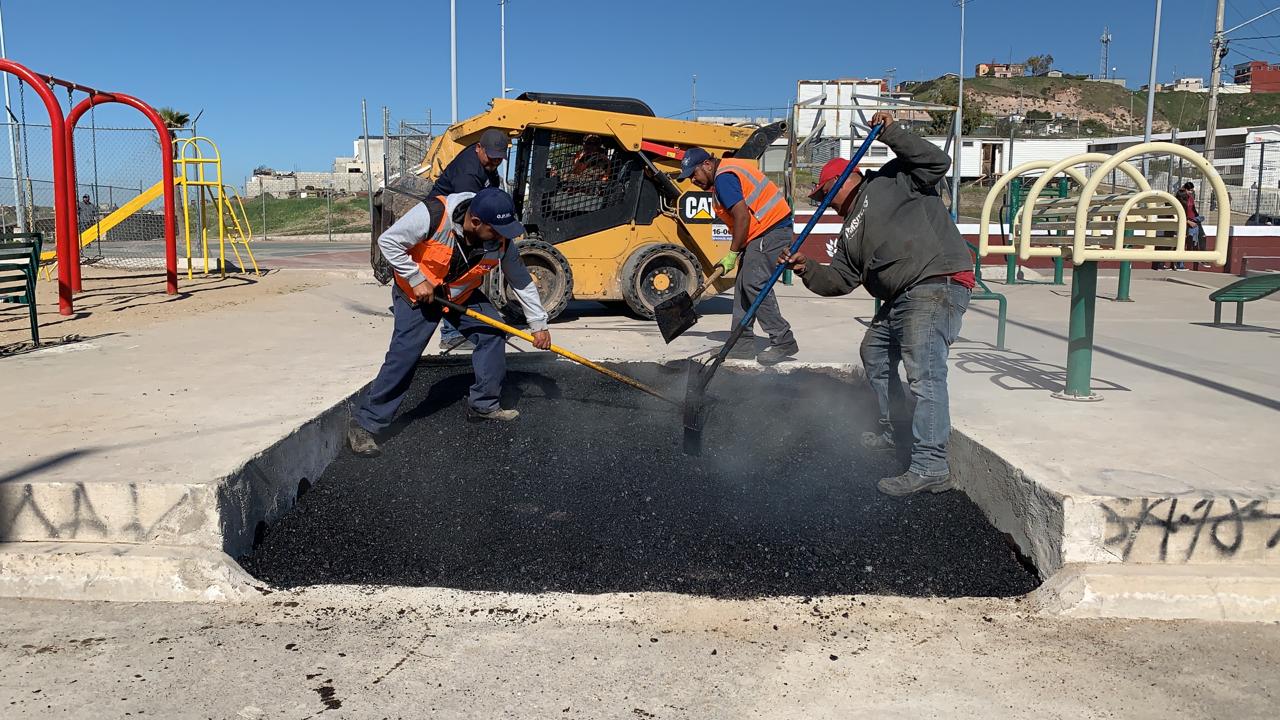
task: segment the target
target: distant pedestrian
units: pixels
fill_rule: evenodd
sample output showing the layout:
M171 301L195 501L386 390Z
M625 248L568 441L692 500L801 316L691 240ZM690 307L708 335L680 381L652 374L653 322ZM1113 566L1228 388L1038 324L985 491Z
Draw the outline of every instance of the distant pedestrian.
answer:
M1190 250L1206 250L1206 238L1202 227L1203 217L1198 210L1195 201L1195 184L1189 181L1183 184L1175 194L1175 198L1182 204L1186 212L1187 237L1186 248ZM1174 270L1186 270L1185 263L1175 263ZM1198 270L1201 263L1195 263Z
M97 222L97 208L91 201L90 195L84 193L77 205L77 219L78 231L82 233Z

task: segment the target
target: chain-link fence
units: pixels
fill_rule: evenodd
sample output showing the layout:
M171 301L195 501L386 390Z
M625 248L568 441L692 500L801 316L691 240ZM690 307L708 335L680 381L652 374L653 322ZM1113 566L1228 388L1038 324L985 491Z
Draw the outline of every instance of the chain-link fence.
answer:
M74 136L77 182L75 190L82 263L123 267L160 267L165 255L161 176L162 172L160 143L154 128L98 127L91 125L77 127ZM47 238L54 237L55 221L51 136L49 125L16 122L11 125L14 140L7 153L0 153L0 226L17 231L40 231Z
M1244 225L1280 225L1280 141L1228 144L1217 148L1213 153L1212 164L1227 187L1233 224ZM1217 200L1197 165L1184 159L1166 156L1135 158L1129 163L1142 171L1152 188L1173 193L1190 181L1200 204L1199 209L1202 215L1217 210ZM1134 189L1137 183L1122 172L1113 172L1105 183L1115 188Z

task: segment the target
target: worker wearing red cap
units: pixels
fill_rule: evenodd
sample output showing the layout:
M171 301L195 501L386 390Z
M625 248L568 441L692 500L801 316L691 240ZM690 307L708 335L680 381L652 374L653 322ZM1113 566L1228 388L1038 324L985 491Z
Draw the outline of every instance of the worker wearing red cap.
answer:
M861 355L867 378L879 402L880 426L876 432L863 432L861 442L867 449L890 450L895 446L890 410L890 384L898 382L898 362L904 364L911 392L916 401L912 422L913 441L910 467L902 474L880 480L877 487L886 494L901 496L923 491L942 492L953 488L947 457L950 429L947 372L947 351L958 335L975 281L972 256L936 189L950 166L950 157L939 148L895 123L891 114L880 111L871 120L883 125L879 138L896 156L880 169L863 174L856 169L836 192L831 207L846 218L830 265L820 265L801 253L782 253L778 261L787 262L810 290L822 296L846 295L861 285L884 303L862 340ZM825 164L811 197L820 199L830 192L849 161L837 158Z

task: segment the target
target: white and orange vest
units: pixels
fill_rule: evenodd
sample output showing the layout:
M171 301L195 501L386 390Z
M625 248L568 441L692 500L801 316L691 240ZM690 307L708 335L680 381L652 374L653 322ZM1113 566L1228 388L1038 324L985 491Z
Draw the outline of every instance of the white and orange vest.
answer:
M460 251L461 231L452 220L457 203L450 205L448 196L437 196L424 202L432 211L431 200L439 201L440 216L430 234L408 250L408 254L426 278L434 285L439 285L445 281L451 266L452 257L455 250ZM461 276L447 283L448 298L461 305L482 283L485 275L498 266L506 249L505 238L496 250L488 251ZM410 285L398 273L394 280L407 297L413 298Z

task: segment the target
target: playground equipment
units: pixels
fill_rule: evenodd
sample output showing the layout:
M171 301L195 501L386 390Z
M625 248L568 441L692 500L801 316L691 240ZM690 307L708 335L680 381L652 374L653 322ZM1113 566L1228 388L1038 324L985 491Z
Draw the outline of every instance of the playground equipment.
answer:
M1101 400L1090 388L1098 262L1208 262L1221 266L1226 264L1230 229L1230 204L1227 188L1209 161L1182 145L1158 142L1138 144L1113 155L1087 153L1056 162L1029 162L1014 168L994 184L985 200L979 227L979 255L1015 255L1024 262L1034 257L1062 258L1073 263L1067 375L1064 391L1053 395L1061 399L1091 401ZM1200 171L1214 194L1218 211L1218 231L1213 250L1187 250L1186 210L1180 201L1168 191L1153 189L1141 171L1127 161L1137 157L1166 156L1183 159ZM1006 244L992 244L989 232L992 210L1005 186L1019 176L1040 173L1027 194L1028 201L1017 210ZM1097 193L1105 177L1116 171L1126 174L1138 187L1132 192ZM1065 175L1081 187L1076 196L1055 197L1043 195L1044 188L1058 175ZM1087 168L1097 165L1087 176Z
M212 205L217 216L218 270L224 278L226 273L226 247L229 242L237 262L237 267L246 268L238 247L243 247L256 275L260 273L249 244L253 232L242 199L236 191L223 183L220 153L215 143L207 137L196 136L176 140L175 162L179 169L176 181L181 188L188 278L192 278L193 266L191 229L192 221L192 197L194 193L204 274L208 273L210 263L209 250L209 237L210 223L205 215L207 206ZM212 169L212 179L206 173L207 167Z

